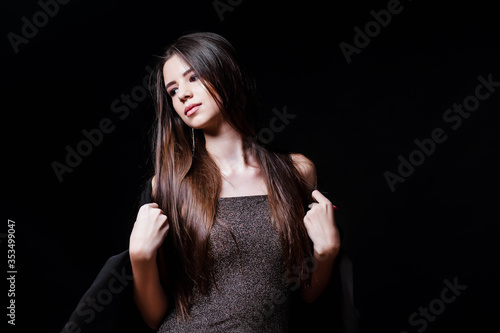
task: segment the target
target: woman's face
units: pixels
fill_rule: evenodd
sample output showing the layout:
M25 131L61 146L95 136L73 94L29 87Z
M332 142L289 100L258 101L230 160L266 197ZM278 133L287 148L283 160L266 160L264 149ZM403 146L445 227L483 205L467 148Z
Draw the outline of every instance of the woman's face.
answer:
M196 129L215 130L222 118L220 110L207 88L201 81L192 68L178 56L174 54L165 64L163 68L163 74L165 87L167 92L171 98L175 111L188 126Z

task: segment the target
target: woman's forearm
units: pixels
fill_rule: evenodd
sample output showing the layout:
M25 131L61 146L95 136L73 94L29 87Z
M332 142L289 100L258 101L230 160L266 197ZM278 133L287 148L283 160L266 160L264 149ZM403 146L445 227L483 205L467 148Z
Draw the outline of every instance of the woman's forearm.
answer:
M157 258L163 260L161 248L169 228L167 218L156 203L142 205L139 210L138 215L131 234L129 244L129 252L132 268L134 278L133 287L134 300L146 324L153 329L157 329L166 315L168 308L168 299L160 281L164 281L160 276L158 267Z
M168 299L164 289L161 283L158 268L156 261L156 256L155 258L136 260L131 259L134 279L133 286L133 294L135 302L141 314L143 319L148 326L154 330L158 329L164 318L168 309Z
M334 254L327 256L321 256L319 259L319 256L315 255L316 263L317 263L316 268L311 274L311 279L309 287L302 287L301 292L302 299L307 302L310 303L317 299L317 298L324 290L329 283L331 279L333 268L335 262L336 254Z

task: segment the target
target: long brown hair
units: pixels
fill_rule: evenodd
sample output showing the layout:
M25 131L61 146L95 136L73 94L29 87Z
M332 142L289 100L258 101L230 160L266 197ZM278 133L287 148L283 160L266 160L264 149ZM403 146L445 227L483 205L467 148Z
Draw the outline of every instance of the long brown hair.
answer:
M215 219L222 181L220 170L205 148L204 136L201 131L195 129L195 148L193 154L192 131L174 111L171 98L164 87L163 66L169 58L176 54L191 67L206 87L218 105L222 116L242 137L246 161L251 155L258 163L266 182L271 219L279 235L286 269L290 271L295 267L303 267L304 260L311 255L311 247L303 221L305 207L310 200L311 185L306 183L294 165L290 155L275 152L265 148L253 139L255 135L250 116L256 111L255 92L254 85L243 72L237 60L235 51L230 43L219 35L212 33L192 33L181 37L168 47L160 57L153 75L154 83L154 95L157 118L155 152L155 174L156 182L153 189L153 199L167 216L171 228L164 243L165 263L168 274L168 284L166 288L170 297L174 299L179 316L186 317L194 300L194 288L202 294L206 294L213 279L213 268L209 243L211 230Z

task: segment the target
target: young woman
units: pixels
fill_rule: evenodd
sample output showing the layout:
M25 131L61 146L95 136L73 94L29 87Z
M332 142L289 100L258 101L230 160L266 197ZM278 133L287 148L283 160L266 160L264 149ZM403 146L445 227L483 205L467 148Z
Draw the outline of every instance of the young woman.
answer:
M255 142L250 117L255 110L252 86L238 64L233 47L221 36L211 33L193 33L181 37L165 50L157 66L155 78L155 98L157 114L155 173L152 182L152 202L140 208L130 237L129 252L133 275L133 294L136 305L148 327L163 332L286 332L288 328L288 310L290 295L296 289L307 303L314 301L329 283L334 262L340 247L340 240L334 217L334 205L316 189L316 176L314 164L301 154L278 154L267 149Z

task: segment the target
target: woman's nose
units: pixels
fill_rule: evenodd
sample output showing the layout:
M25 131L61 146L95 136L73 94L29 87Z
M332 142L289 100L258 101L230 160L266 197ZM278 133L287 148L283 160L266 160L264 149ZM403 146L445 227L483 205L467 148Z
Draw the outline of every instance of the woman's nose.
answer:
M193 96L192 91L188 88L187 87L178 92L178 95L181 101L185 101Z

